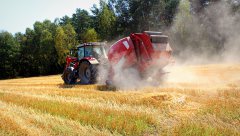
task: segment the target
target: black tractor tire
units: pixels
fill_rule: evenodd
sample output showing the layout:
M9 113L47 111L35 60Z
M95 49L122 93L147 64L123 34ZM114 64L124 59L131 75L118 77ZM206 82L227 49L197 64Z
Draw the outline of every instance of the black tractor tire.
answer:
M69 85L70 84L75 84L77 80L77 77L76 79L73 71L71 68L66 68L63 73L62 78L64 82L64 83Z
M88 62L88 61L84 61L80 63L79 69L79 73L80 83L83 84L93 84L97 82L97 65L94 65Z

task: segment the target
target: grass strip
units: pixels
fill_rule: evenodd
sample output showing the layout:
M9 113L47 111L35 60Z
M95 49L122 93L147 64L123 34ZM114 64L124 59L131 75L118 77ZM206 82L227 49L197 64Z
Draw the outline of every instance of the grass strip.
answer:
M175 128L175 133L182 136L220 136L235 135L239 135L240 134L235 131L233 131L227 128L223 128L211 126L210 124L205 124L197 122L183 121L180 125Z
M59 116L70 119L79 121L82 124L90 125L95 126L99 128L105 128L113 132L117 131L118 132L125 135L137 135L146 133L150 132L156 123L153 118L149 116L125 111L121 112L108 109L103 108L105 107L99 108L92 108L87 105L73 104L47 100L38 99L24 96L12 94L5 94L0 96L0 100L8 103L12 103L37 110L45 113L49 113L55 116Z

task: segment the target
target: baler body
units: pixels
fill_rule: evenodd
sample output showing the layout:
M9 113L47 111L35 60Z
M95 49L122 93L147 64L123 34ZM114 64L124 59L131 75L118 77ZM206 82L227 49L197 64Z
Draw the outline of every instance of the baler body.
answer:
M108 52L108 58L110 66L108 81L112 82L114 80L114 76L115 72L114 67L119 66L119 64L122 70L129 68L134 68L138 71L141 76L146 74L147 73L151 72L151 69L156 69L156 68L160 70L164 67L170 62L171 62L171 56L172 50L170 46L168 41L168 37L164 35L163 36L161 32L153 32L145 31L147 32L139 33L134 33L127 37L121 39L115 43L111 46Z

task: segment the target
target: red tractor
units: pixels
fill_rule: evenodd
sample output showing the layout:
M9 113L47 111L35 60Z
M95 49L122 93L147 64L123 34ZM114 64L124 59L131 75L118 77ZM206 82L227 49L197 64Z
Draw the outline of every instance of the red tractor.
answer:
M161 32L145 31L142 33L134 33L132 34L128 37L123 38L118 41L111 46L108 52L108 56L109 64L110 65L108 78L106 82L106 84L114 85L114 79L115 81L114 75L118 72L122 70L127 69L133 68L138 71L139 75L144 79L146 79L149 75L154 76L155 80L160 80L161 77L163 73L162 68L166 66L168 63L172 61L171 56L172 50L169 44L168 40L168 36L164 35ZM120 68L121 70L116 70L116 66L119 68L117 65L121 65ZM154 73L152 72L155 71Z
M105 45L105 43L95 42L93 43L87 43L81 44L75 49L73 51L72 49L70 54L74 56L67 56L66 61L66 65L63 73L62 78L63 79L65 84L72 84L76 83L78 79L80 79L80 83L83 84L89 84L96 83L98 72L97 68L99 64L106 61L108 59L107 58L104 47Z

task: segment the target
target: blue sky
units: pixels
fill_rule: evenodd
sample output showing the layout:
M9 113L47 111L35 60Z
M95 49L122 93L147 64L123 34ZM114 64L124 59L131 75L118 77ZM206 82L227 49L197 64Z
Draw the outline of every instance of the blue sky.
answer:
M7 31L13 33L20 32L24 33L27 27L32 28L35 21L42 21L46 19L48 19L52 21L56 18L60 18L66 15L70 16L75 12L77 8L85 9L89 11L93 4L99 4L99 0L0 0L0 31Z

